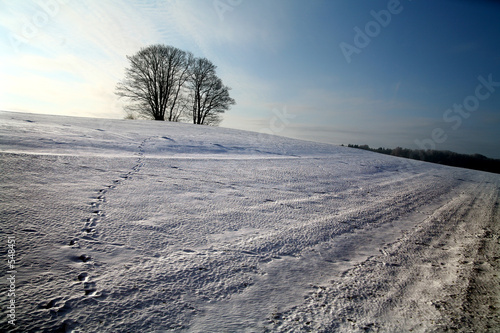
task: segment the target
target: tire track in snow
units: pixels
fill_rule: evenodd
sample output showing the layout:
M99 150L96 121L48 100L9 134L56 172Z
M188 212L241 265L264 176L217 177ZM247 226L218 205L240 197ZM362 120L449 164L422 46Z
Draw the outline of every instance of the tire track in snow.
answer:
M322 276L335 276L361 262L379 247L378 242L386 243L392 237L397 237L397 231L413 227L418 221L398 221L409 214L417 214L423 219L428 214L423 214L418 211L437 201L458 184L451 180L440 185L432 184L416 185L405 188L401 185L398 192L391 191L395 184L384 180L381 184L374 184L372 190L380 194L378 199L360 206L356 204L348 211L343 211L336 215L328 214L309 219L309 221L265 235L248 236L239 243L233 243L230 247L238 249L243 253L258 256L264 275L255 277L251 285L239 295L232 295L230 299L207 305L203 310L204 314L198 317L191 328L192 332L217 332L218 328L224 328L220 331L244 331L244 326L260 327L265 323L264 318L275 309L279 312L296 303L308 291L309 283ZM244 309L246 322L242 323L239 319L241 315L236 309ZM298 272L309 271L311 275L306 277ZM268 303L262 301L263 295L272 301ZM402 179L395 179L393 183L400 183ZM262 261L268 261L269 265L264 266ZM288 287L292 285L296 289L292 291ZM419 177L430 177L424 174ZM303 329L308 329L306 324Z
M303 304L275 317L269 317L270 330L279 332L300 331L331 332L388 331L392 332L409 331L458 331L462 332L481 331L486 327L486 314L474 309L470 309L470 283L477 271L475 267L478 260L479 245L489 229L499 218L496 206L498 202L498 191L478 185L469 186L465 191L452 199L396 242L387 244L381 251L381 255L372 257L344 273L341 278L336 278L325 286L316 286L316 291L310 294ZM474 290L481 301L487 298L483 290ZM491 322L499 319L490 313ZM488 303L482 307L487 309Z

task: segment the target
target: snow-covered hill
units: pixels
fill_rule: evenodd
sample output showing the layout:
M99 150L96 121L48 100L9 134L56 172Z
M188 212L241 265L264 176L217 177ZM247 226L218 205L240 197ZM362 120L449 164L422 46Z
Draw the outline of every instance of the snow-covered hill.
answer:
M0 330L10 332L221 332L311 331L316 332L412 331L478 330L499 327L498 229L500 176L491 174L418 162L347 148L235 130L165 122L94 119L0 112L0 181L2 272ZM15 239L15 273L8 273L8 239ZM8 323L8 305L15 300L15 326ZM10 279L15 274L15 296L9 295Z

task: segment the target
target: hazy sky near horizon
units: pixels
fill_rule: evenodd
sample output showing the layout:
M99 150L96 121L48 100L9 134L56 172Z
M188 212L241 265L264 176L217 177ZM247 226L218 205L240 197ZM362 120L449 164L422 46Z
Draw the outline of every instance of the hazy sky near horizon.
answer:
M127 56L150 44L161 43L174 46L212 60L225 84L232 88L231 93L237 103L225 116L221 126L262 132L336 144L368 144L373 147L430 148L468 153L479 153L500 159L500 5L498 1L456 0L311 0L0 0L0 110L110 118L124 118L123 102L114 94L116 83L121 79L128 64Z

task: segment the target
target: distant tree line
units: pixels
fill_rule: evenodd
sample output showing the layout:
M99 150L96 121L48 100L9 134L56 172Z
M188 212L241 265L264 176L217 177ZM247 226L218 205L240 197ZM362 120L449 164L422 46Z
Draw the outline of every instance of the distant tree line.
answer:
M184 51L172 46L158 44L143 48L133 56L126 56L131 65L125 70L125 78L117 84L116 93L119 97L127 99L130 103L126 108L129 118L142 117L158 120L179 121L191 121L195 124L217 125L221 120L221 115L236 103L229 95L230 88L224 85L222 81L216 74L216 66L209 60L205 58L196 58L189 52Z
M398 147L394 149L386 148L371 148L367 145L357 145L349 144L348 147L361 149L384 154L412 159L451 166L496 173L500 173L500 160L487 158L487 157L480 154L469 155L456 153L449 151L425 150L415 150Z

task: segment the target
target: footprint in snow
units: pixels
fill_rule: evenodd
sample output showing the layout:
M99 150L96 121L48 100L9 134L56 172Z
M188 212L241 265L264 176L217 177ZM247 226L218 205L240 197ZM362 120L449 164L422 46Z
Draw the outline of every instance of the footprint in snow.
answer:
M89 227L92 227L96 225L97 219L96 217L91 217L86 220L86 224L85 225Z
M88 273L84 272L83 272L78 275L78 280L84 282L88 282L89 276L88 278Z
M89 296L93 296L95 295L97 290L96 285L94 282L84 282L84 289L85 295Z
M82 230L83 237L87 236L88 237L93 237L96 231L96 229L94 228L84 227Z
M85 263L91 260L92 258L89 256L85 254L83 254L79 256L78 259L84 263Z
M89 274L86 272L81 272L77 277L78 281L80 281L83 285L83 289L86 297L87 296L96 296L97 294L97 290L96 283L90 280ZM79 257L80 261L86 262L92 259L91 258L91 257L84 254Z

